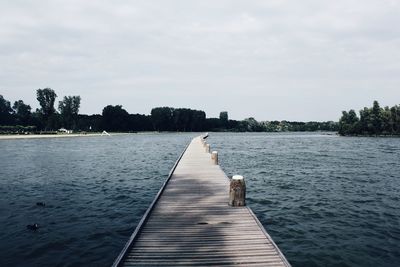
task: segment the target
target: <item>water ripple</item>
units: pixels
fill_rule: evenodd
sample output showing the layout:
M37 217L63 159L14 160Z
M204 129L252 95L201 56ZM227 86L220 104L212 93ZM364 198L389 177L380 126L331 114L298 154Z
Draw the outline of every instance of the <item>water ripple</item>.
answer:
M140 134L122 136L61 139L9 140L0 142L0 216L2 227L0 234L0 266L110 266L121 250L167 176L176 159L193 135L183 134ZM35 232L26 229L26 224L38 223L41 227ZM37 207L36 202L46 202L46 207Z
M217 150L223 152L219 159L225 172L232 174L241 174L245 176L248 192L248 203L252 208L293 266L400 266L400 211L399 207L400 193L400 138L344 138L315 134L211 134L210 142L216 145Z

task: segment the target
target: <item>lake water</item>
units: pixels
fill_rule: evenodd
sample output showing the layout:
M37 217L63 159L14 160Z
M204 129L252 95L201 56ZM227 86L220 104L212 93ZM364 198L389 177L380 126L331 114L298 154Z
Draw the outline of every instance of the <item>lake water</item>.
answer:
M295 134L211 133L208 142L219 152L220 164L228 175L241 174L245 176L248 190L248 203L293 266L400 266L400 138L349 138L319 134ZM109 266L117 256L164 181L175 161L187 143L195 134L133 134L120 136L55 139L5 140L0 142L0 266ZM35 232L26 229L26 224L38 223L41 227ZM36 202L45 202L47 206L37 206Z

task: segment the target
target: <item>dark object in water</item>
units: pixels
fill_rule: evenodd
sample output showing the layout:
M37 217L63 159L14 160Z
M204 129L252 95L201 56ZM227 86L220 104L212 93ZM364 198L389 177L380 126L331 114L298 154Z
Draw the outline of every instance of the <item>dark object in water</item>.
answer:
M25 226L27 227L27 229L35 231L38 229L39 229L39 225L36 223L34 224Z
M44 207L45 206L45 202L37 202L36 205L39 206L43 206Z

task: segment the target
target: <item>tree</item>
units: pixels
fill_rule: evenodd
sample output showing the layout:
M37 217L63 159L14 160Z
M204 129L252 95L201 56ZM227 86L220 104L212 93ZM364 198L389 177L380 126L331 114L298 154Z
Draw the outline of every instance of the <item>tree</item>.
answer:
M92 131L96 132L101 131L103 130L102 125L102 115L97 114L93 115L85 115L79 114L78 116L77 123L77 127L79 130L86 131Z
M396 105L391 108L390 109L391 113L391 117L393 121L393 128L394 134L400 135L400 106L398 105Z
M367 134L371 132L373 127L372 125L370 112L371 113L370 109L366 107L365 107L361 110L360 111L360 125L359 132L362 134Z
M192 114L191 125L191 131L200 131L204 130L206 118L206 114L204 111L194 110Z
M0 95L0 125L9 125L13 124L13 110L11 107L11 106L10 102L5 99L4 99L2 95Z
M360 112L360 116L359 120L356 114L353 109L348 113L344 111L342 116L339 122L339 133L343 135L352 135L356 134L367 135L400 135L400 106L397 105L391 108L387 106L385 108L381 108L378 102L374 100L372 108L364 107Z
M227 111L224 111L220 112L219 118L221 122L221 124L225 127L227 127L228 123L228 113Z
M378 102L378 101L374 100L373 105L371 112L371 118L373 129L373 133L376 134L380 134L382 131L382 119L383 121L382 114L382 110Z
M173 131L174 129L174 119L173 121L174 116L173 115L174 109L169 107L156 107L158 108L153 108L151 111L151 116L154 128L157 131Z
M117 132L115 131L127 131L129 128L129 113L124 109L123 109L121 105L111 106L113 105L108 105L103 109L102 116L102 125L104 130Z
M128 130L136 132L137 131L152 131L153 129L151 118L151 116L139 114L129 114L129 124L128 122L129 127Z
M174 129L173 130L184 132L188 130L190 126L192 118L192 110L185 108L179 108L177 109L171 109L173 110L172 113L174 125Z
M257 120L256 120L252 117L245 119L244 121L247 127L246 131L253 132L259 132L263 130L262 127Z
M265 131L268 132L276 132L278 131L278 127L280 123L279 121L266 121L262 123Z
M237 131L238 125L239 125L239 121L235 120L228 120L228 124L227 129L231 130L232 131Z
M61 115L61 119L64 127L68 129L76 129L77 125L77 122L81 99L80 96L65 96L63 100L59 102L59 110Z
M342 116L339 121L339 134L344 135L351 135L358 134L359 132L359 121L360 121L355 111L353 109L348 112L344 111L342 112Z
M42 89L37 89L37 99L41 107L40 112L43 118L43 121L46 129L50 127L54 126L52 122L54 121L54 118L50 119L52 115L56 113L54 106L55 100L57 96L57 95L53 89L49 88L46 88Z
M390 109L387 105L383 110L382 108L382 130L384 134L394 134L394 122L392 114Z
M31 109L30 105L25 104L22 100L19 100L14 102L13 108L15 112L17 124L26 126L32 123L32 116Z
M221 122L219 118L207 118L205 121L205 126L206 130L211 131L220 131L221 126Z

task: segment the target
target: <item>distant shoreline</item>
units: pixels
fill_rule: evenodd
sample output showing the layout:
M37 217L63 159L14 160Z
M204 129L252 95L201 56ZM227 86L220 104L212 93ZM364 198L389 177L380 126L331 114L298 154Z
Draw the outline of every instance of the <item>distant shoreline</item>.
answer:
M19 134L5 135L0 135L0 140L6 140L25 139L34 139L55 138L62 138L83 137L90 137L107 136L100 133L91 133L89 134L25 134L27 135L23 134L17 135ZM127 133L111 133L111 135L122 135Z
M103 136L108 137L107 135L100 133L90 133L82 134L78 133L76 134L4 134L0 134L0 141L3 140L29 139L35 139L56 138L63 138L84 137L96 137ZM171 133L188 133L186 132L163 132L145 131L142 131L138 132L131 132L133 133L125 132L109 132L110 136L130 135L131 134L150 134Z
M86 134L20 134L0 135L0 141L3 140L29 139L36 139L57 138L62 138L85 137L91 137L108 136L101 133L88 133ZM333 136L334 135L342 137L349 137L347 138L356 137L360 137L383 138L400 138L400 135L341 135L336 132L322 131L320 134ZM111 136L121 135L138 134L149 134L172 133L191 133L189 132L157 132L142 131L133 133L113 132L110 133ZM319 131L306 132L300 131L294 131L290 131L286 132L252 132L255 133L315 133ZM242 132L224 132L227 133L244 133ZM221 133L223 132L218 132Z

